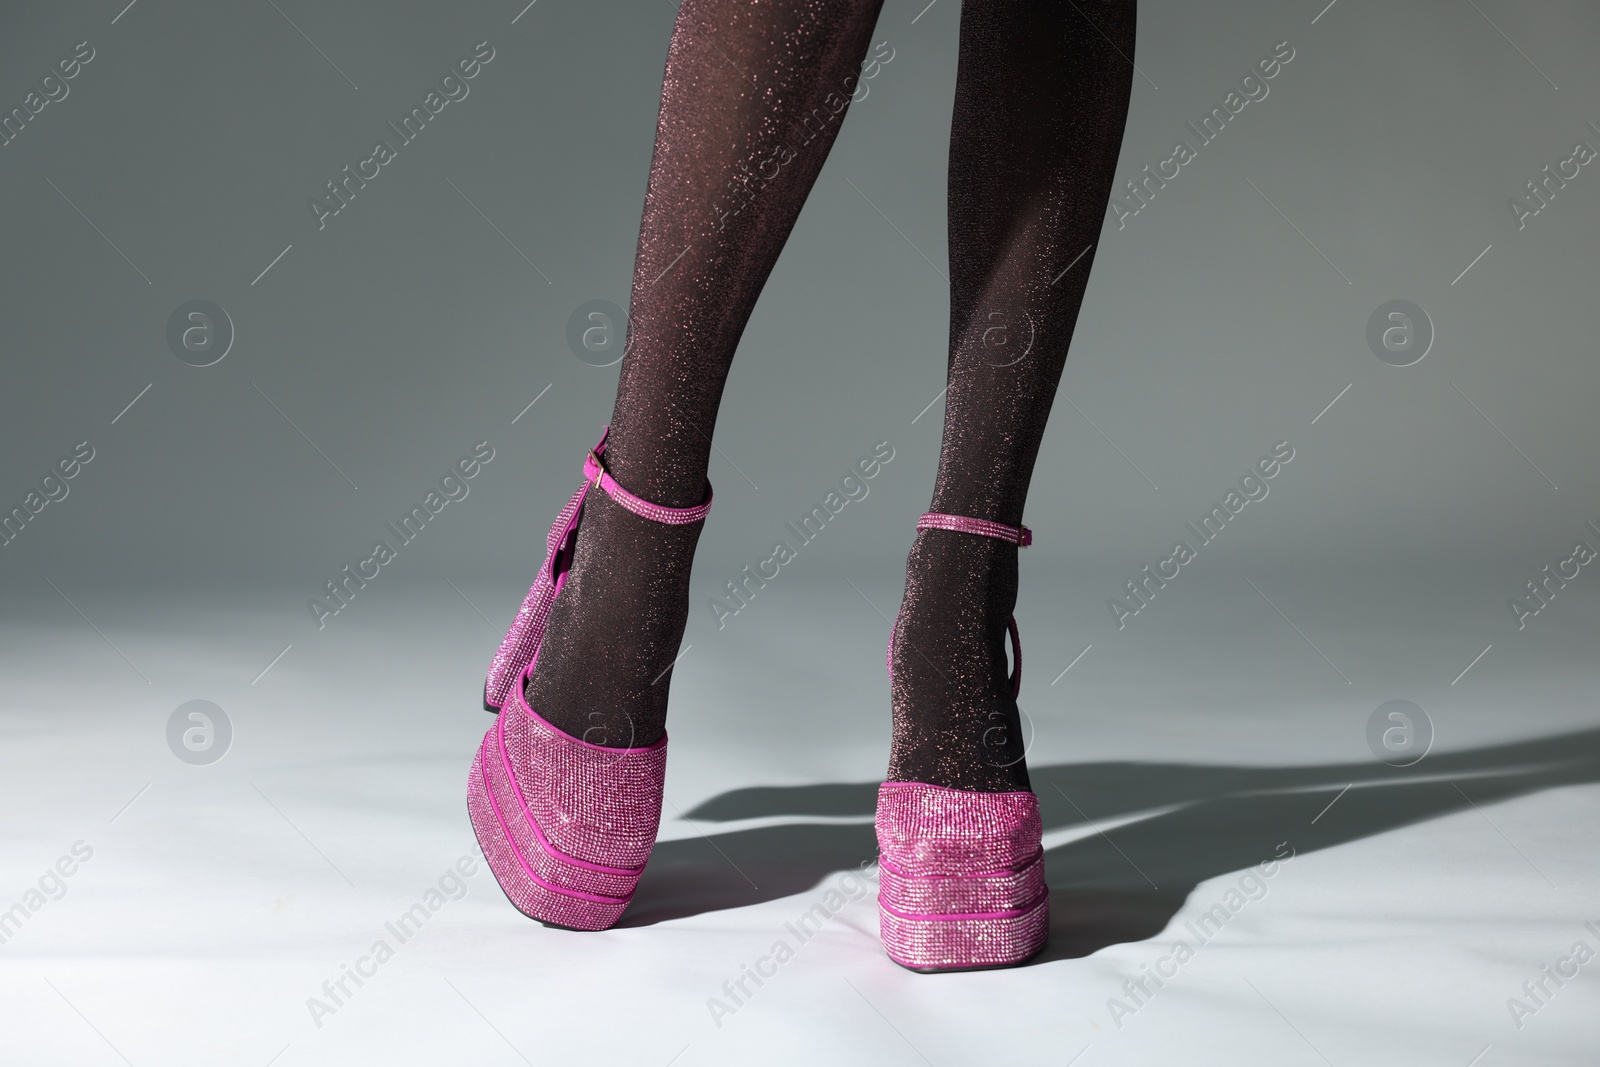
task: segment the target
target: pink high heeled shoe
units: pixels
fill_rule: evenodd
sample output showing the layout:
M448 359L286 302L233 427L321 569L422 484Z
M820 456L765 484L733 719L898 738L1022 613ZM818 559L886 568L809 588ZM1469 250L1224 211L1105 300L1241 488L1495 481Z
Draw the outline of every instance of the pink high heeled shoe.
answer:
M962 790L917 782L886 782L880 787L875 823L880 852L880 932L888 956L898 964L916 971L964 970L1008 966L1025 961L1044 948L1049 928L1049 898L1043 872L1042 827L1036 794L1028 791L993 793ZM998 538L1024 547L1031 543L1031 531L985 520L930 512L918 519L917 530L938 529ZM1011 678L1014 697L1020 690L1020 640L1014 617L1009 625L1014 665ZM891 675L894 637L892 632L887 659Z
M552 605L569 575L586 494L596 485L628 511L659 523L686 524L702 520L710 510L712 493L708 482L704 503L692 508L669 508L647 502L624 490L601 464L605 433L584 461L585 482L560 513L548 536L548 555L490 666L484 690L484 707L500 714L485 736L469 774L468 806L474 830L493 874L511 902L526 915L551 924L582 930L604 930L617 922L630 901L656 837L662 804L667 738L641 748L608 748L590 744L557 730L528 705L523 693L546 629Z

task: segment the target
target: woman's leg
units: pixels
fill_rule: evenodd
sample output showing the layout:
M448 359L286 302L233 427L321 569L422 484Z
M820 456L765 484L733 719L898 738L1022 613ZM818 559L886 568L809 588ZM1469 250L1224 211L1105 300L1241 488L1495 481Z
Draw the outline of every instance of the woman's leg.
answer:
M1075 0L1071 3L963 0L949 170L949 251L952 301L948 389L940 462L931 510L1020 525L1031 474L1070 343L1109 197L1128 110L1135 36L1135 0ZM1029 789L1018 713L1006 675L1005 632L1018 592L1018 547L996 539L940 530L921 531L910 554L902 620L895 645L892 693L894 729L889 778L989 792Z
M836 136L857 80L882 0L683 0L669 47L655 146L637 249L626 351L605 456L609 472L629 491L657 504L684 508L702 502L718 404L741 332ZM601 492L588 493L572 569L551 618L527 691L530 706L558 729L595 744L621 748L649 745L663 735L670 671L687 620L690 567L702 524L667 526L631 514Z

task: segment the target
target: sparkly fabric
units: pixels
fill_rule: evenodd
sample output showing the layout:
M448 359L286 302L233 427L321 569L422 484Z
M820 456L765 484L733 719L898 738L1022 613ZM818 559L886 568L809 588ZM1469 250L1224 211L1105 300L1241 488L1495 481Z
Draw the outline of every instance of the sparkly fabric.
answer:
M484 739L469 775L468 804L474 829L496 879L517 908L535 919L579 929L598 930L615 924L628 904L655 840L661 809L666 757L666 738L649 747L619 750L587 744L562 733L529 708L515 687L511 699Z
M585 483L564 506L547 537L547 557L492 661L485 684L485 705L492 709L500 709L515 680L538 653L557 594L562 589L573 558L572 548L589 488L597 484L626 509L655 522L678 525L700 522L710 510L713 492L707 483L704 502L695 508L675 509L653 504L630 493L605 472L600 458L606 447L608 428L584 461Z
M682 0L666 58L657 131L638 239L627 330L606 466L628 490L661 505L686 508L702 503L722 389L743 330L856 94L881 0ZM550 610L547 634L526 692L546 720L571 735L615 748L647 744L664 734L671 675L688 616L690 570L701 525L662 526L630 513L610 497L593 494L584 514L567 585Z
M936 878L909 876L885 863L880 863L881 894L886 901L893 901L892 910L907 916L1015 911L1017 901L1036 901L1045 890L1042 854L1022 870L996 874ZM987 796L1004 794L981 794Z
M1042 828L1036 796L1027 792L973 792L920 783L886 782L880 789L875 823L880 851L880 929L887 953L898 963L921 971L1011 965L1031 957L1043 947L1048 934L1048 893L1043 880Z
M1032 531L1026 527L1014 527L969 517L926 512L918 521L917 530L937 529L974 534L993 538L1023 547L1032 545ZM1010 690L1013 700L1020 692L1022 666L1019 630L1013 615L1008 621L1008 632L1011 640L1013 668L1010 678ZM903 604L892 626L885 660L892 684L895 640L904 611Z
M1133 74L1135 3L1131 0L1075 0L1071 3L1017 3L1000 0L963 0L949 163L948 205L951 317L948 386L939 467L930 511L1019 527L1033 467L1059 382L1103 223L1123 135ZM893 652L891 779L994 792L1028 789L1020 716L1003 646L1019 588L1016 545L925 526L920 529L907 560L907 584Z

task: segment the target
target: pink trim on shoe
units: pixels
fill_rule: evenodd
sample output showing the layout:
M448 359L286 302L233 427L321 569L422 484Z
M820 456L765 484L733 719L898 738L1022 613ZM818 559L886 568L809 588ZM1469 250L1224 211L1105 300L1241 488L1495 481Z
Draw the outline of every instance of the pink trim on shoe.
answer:
M507 835L506 844L530 881L546 891L602 905L612 905L627 904L628 897L618 897L592 893L582 890L560 887L540 876L527 861L523 851L510 839L511 825L506 819L492 790L486 790L487 799L502 833ZM481 780L488 782L487 753L481 751L477 767ZM531 825L537 831L536 823Z
M913 782L887 782L881 785L875 823L880 850L880 929L886 952L897 964L921 971L957 970L1005 966L1025 961L1042 949L1049 934L1049 896L1043 879L1042 828L1036 796L1030 792L982 793Z
M543 922L583 930L601 930L616 924L629 903L655 841L661 811L667 738L641 748L606 748L571 737L547 722L527 704L523 690L537 657L553 603L569 572L586 493L596 484L629 511L655 521L680 524L703 520L712 502L709 483L704 503L694 508L666 508L638 498L618 485L601 463L605 433L585 461L585 484L566 504L549 533L546 560L493 661L485 684L485 706L500 712L493 727L485 735L468 776L468 807L475 833L498 883L517 909Z
M1032 531L1026 526L1012 526L984 519L930 512L919 517L916 530L938 529L976 534L1006 541L1027 548L1032 542Z

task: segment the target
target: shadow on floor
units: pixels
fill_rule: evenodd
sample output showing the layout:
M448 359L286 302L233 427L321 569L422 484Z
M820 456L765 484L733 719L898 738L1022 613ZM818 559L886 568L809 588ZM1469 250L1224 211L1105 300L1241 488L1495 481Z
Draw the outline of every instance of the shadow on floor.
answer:
M1197 884L1268 860L1286 843L1299 856L1423 821L1552 788L1600 781L1600 729L1427 756L1413 768L1397 769L1376 762L1287 767L1238 767L1126 762L1046 765L1029 768L1046 833L1078 826L1084 835L1046 850L1046 874L1052 890L1051 944L1037 962L1085 956L1110 945L1147 939L1163 931ZM622 926L638 926L776 899L811 889L830 873L857 866L877 853L871 824L801 823L715 833L658 843ZM872 817L877 783L832 783L817 785L739 789L713 797L684 815L700 824L768 817Z

